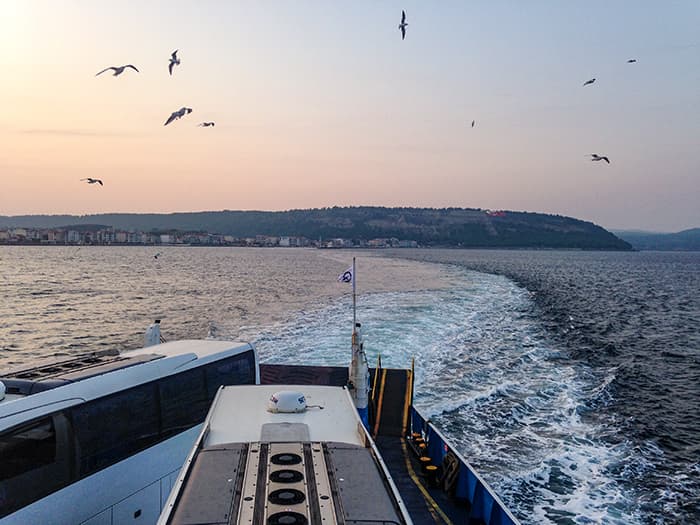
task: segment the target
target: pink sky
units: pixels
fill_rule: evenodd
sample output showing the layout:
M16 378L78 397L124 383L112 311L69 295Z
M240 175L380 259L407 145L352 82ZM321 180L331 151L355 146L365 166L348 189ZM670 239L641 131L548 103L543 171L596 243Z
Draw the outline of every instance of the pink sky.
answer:
M700 4L691 1L666 4L640 2L634 12L600 0L579 7L544 1L523 9L515 2L484 3L473 7L457 1L431 5L419 3L274 3L170 2L64 2L5 0L0 4L0 183L0 214L139 212L159 212L234 209L278 210L339 205L464 206L567 214L613 228L641 228L670 231L700 226L700 39L697 35ZM133 63L142 72L94 76L103 67ZM409 30L403 42L396 26L402 7L408 12ZM194 112L164 128L169 113L185 105ZM177 47L183 63L168 76L168 56ZM589 162L589 153L609 155L611 164ZM83 177L102 178L105 187L84 184ZM195 126L203 120L217 122L213 129ZM583 88L581 83L595 76L596 84Z

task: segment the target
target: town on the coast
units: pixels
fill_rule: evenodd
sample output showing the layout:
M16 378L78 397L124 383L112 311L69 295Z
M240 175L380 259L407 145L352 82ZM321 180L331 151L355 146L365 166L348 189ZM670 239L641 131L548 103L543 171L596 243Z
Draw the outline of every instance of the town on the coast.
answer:
M312 240L305 237L257 235L253 237L241 237L203 232L183 232L179 231L157 232L146 232L135 230L128 231L111 228L94 229L86 226L73 228L16 228L0 229L0 244L9 245L158 245L205 246L270 247L360 248L413 248L418 247L417 241L392 238L358 239L333 238Z

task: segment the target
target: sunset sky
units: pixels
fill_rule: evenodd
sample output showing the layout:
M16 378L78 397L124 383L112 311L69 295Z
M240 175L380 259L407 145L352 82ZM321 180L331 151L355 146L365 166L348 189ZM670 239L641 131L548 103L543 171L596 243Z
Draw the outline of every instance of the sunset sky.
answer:
M0 215L48 213L159 212L235 209L279 210L340 205L451 206L534 211L569 215L611 228L673 231L700 226L700 1L603 0L386 2L266 1L70 1L0 0ZM106 67L131 63L140 69L117 76L94 74ZM193 107L192 113L164 128L168 115L183 106ZM168 57L177 48L182 62L169 77ZM398 27L402 9L407 10L408 32L403 42ZM609 156L611 163L589 161L591 152ZM79 181L85 177L102 178L104 188ZM196 127L201 121L216 121L216 127Z

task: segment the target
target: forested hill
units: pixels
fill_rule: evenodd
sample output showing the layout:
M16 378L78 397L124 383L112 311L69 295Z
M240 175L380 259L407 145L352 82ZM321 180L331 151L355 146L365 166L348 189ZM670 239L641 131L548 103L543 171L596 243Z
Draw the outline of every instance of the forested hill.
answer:
M295 236L317 239L343 238L348 239L398 238L404 240L414 240L423 246L597 249L630 250L631 246L608 231L592 223L564 216L525 212L498 211L494 212L479 209L443 208L335 207L277 212L257 211L227 211L157 214L101 214L80 216L62 215L0 216L0 228L17 227L44 228L91 224L107 225L119 229L149 231L203 231L242 237L252 237L256 235Z
M632 245L635 249L642 250L685 251L700 251L700 228L695 228L673 233L656 233L646 232L624 231L615 232L617 235Z

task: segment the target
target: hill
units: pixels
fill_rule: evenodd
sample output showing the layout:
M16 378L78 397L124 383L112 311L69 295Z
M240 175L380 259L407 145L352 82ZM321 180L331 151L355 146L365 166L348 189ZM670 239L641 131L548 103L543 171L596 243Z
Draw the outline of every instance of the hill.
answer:
M102 214L81 216L61 215L43 215L0 217L0 228L18 227L45 228L90 224L104 224L118 229L150 231L204 231L240 237L252 237L256 235L295 236L317 239L343 238L350 239L396 238L415 241L424 246L585 249L630 250L631 246L600 226L565 216L526 212L499 211L495 213L480 209L444 208L333 207L327 208L277 212L257 211L220 211L164 214Z
M630 244L637 250L683 251L700 251L700 228L695 228L673 233L658 233L634 231L616 231L616 235Z

